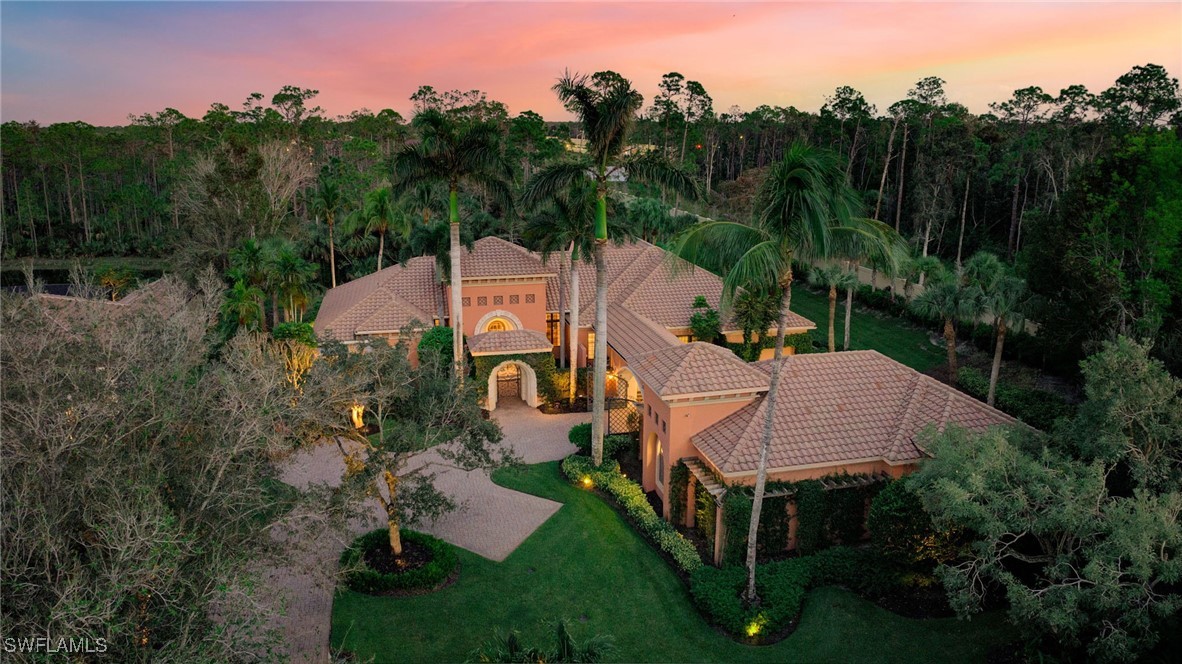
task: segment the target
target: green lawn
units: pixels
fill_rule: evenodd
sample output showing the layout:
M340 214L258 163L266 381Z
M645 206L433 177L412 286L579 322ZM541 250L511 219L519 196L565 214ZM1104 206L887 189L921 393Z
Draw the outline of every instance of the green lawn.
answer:
M871 349L919 371L924 372L944 362L945 358L943 351L930 343L928 332L903 319L882 312L859 307L855 298L851 328L851 350ZM816 338L823 341L827 339L828 312L828 299L797 284L793 286L791 310L811 320L817 325ZM844 319L844 296L838 300L835 323L836 344L839 350L842 346Z
M768 647L743 646L714 631L696 612L684 586L657 554L596 495L571 486L562 479L556 462L494 473L496 483L561 502L565 505L501 564L460 549L461 576L453 586L430 595L402 598L373 597L344 590L336 595L332 616L332 646L355 652L362 660L412 662L461 661L497 630L520 629L527 639L541 641L542 621L567 617L577 639L600 632L614 636L618 661L752 661L785 662L798 661L953 662L982 661L988 645L1008 640L1010 634L1000 613L982 615L969 622L946 620L916 621L896 616L839 588L821 588L809 594L800 627L790 638Z

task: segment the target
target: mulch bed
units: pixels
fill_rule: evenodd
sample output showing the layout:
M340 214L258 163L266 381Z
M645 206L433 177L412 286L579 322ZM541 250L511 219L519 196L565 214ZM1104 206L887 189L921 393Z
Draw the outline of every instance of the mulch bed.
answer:
M422 567L433 560L432 551L416 542L404 540L402 558L396 558L388 546L380 546L375 549L366 549L363 554L364 563L373 570L386 574L398 574ZM455 568L447 578L432 587L403 589L394 589L371 594L392 597L407 597L429 594L450 586L459 578L461 565L457 563Z

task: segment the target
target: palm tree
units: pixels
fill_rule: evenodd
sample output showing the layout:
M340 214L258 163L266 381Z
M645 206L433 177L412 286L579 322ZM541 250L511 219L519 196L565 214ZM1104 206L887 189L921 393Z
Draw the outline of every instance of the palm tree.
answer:
M778 319L780 306L782 298L779 293L771 290L753 290L747 289L735 296L732 307L732 318L735 323L739 324L743 332L743 342L749 354L745 359L753 361L758 359L762 349L764 335Z
M887 224L866 222L867 230L871 231L868 236L862 233L844 233L835 237L839 245L836 253L849 259L849 269L852 279L848 281L846 287L843 350L849 350L851 329L853 294L859 283L857 275L860 264L866 260L877 269L885 269L888 275L892 276L897 273L906 260L908 252L907 242Z
M683 233L675 243L675 253L695 264L724 271L723 308L727 307L740 288L779 289L784 296L778 313L776 340L764 422L748 538L747 564L748 582L744 596L749 605L759 603L755 582L755 564L758 527L767 480L767 460L773 429L773 419L780 383L785 333L791 301L792 261L828 257L834 250L833 236L848 233L864 234L869 238L878 235L879 222L859 217L860 203L857 195L849 185L839 158L831 152L816 150L798 143L791 146L781 161L773 165L756 198L757 218L751 223L714 220L700 222Z
M383 260L385 237L388 231L393 230L404 239L409 236L410 228L409 221L395 202L392 189L387 185L366 193L361 213L365 224L365 232L378 235L379 243L377 262L377 272L383 268Z
M568 253L570 274L569 287L570 317L568 332L572 360L569 366L569 400L573 405L577 386L577 356L579 321L580 284L578 264L595 252L595 217L598 204L595 185L589 178L574 179L567 190L558 192L550 199L538 202L541 213L528 218L522 234L528 246L542 253L544 262L553 251ZM613 237L622 232L618 226L613 225L608 231ZM609 212L617 212L617 206L614 201L608 200Z
M625 177L629 180L664 185L696 197L699 189L691 176L675 167L659 155L652 153L641 155L628 150L628 137L644 98L632 87L631 82L614 72L604 71L590 76L566 73L552 88L566 109L577 117L588 143L586 154L545 167L527 183L523 199L528 207L570 188L572 182L590 178L594 182L596 199L593 256L596 269L596 306L592 430L592 455L596 466L603 461L604 413L607 348L607 275L605 248L608 241L608 184L615 177Z
M1002 355L1009 322L1021 322L1021 317L1027 298L1027 289L1026 282L1012 274L995 255L985 252L978 252L964 264L965 277L971 283L981 289L983 295L982 304L984 311L994 318L995 340L996 340L986 403L991 406L995 405L996 388L999 378Z
M235 330L244 327L253 330L259 330L259 324L263 317L263 310L262 306L263 294L258 287L247 284L239 279L227 293L226 298L221 307L221 312L227 321L233 321Z
M404 147L394 158L394 171L397 177L396 185L401 192L409 192L432 183L442 182L448 185L451 292L451 326L453 330L453 360L458 381L464 374L463 341L460 221L458 199L461 183L478 187L495 200L508 207L511 198L507 184L512 178L512 167L501 151L501 130L494 124L481 121L463 121L434 109L427 109L416 115L412 122L420 137L420 142Z
M271 271L278 290L287 300L283 305L285 323L294 320L301 321L308 297L308 289L316 277L317 268L316 264L309 262L298 256L290 245L280 245L271 259Z
M336 288L334 225L336 216L341 208L343 200L339 185L329 177L327 173L322 171L312 195L311 202L311 209L316 218L323 218L327 225L328 231L331 287Z
M850 290L857 285L857 279L854 273L848 271L839 264L835 263L830 265L813 269L809 274L809 280L813 285L826 288L828 292L828 352L835 352L835 319L837 295L840 288ZM847 311L847 321L849 315Z
M930 282L924 291L912 301L911 306L919 315L943 321L943 332L945 340L950 385L957 385L957 331L956 326L958 321L974 319L981 314L982 300L980 289L973 285L967 285L941 267L927 272Z

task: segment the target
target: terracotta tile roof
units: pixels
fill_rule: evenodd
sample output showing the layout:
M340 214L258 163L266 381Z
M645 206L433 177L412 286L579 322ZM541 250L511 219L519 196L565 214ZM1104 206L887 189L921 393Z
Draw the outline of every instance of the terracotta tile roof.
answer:
M880 459L895 463L913 461L924 457L914 439L929 424L941 429L950 423L978 431L995 425L1014 424L1014 418L874 351L851 351L838 353L808 354L782 358L782 388L777 397L768 467L774 469ZM693 437L692 442L722 473L742 473L757 470L759 443L766 414L766 395ZM772 360L751 365L770 377Z
M674 397L694 394L728 392L746 392L766 390L769 382L766 374L744 362L727 349L703 342L694 342L687 344L678 344L648 355L634 362L630 367L648 387L662 397Z
M414 319L426 325L431 324L442 301L442 293L436 279L434 260L431 256L408 259L405 265L395 265L329 290L326 294L314 323L316 335L334 338L343 342L356 340L359 333L396 331Z
M495 237L485 237L476 241L471 250L462 249L461 269L462 279L468 279L547 274L557 275L557 265L544 266L538 255L503 239Z
M467 344L470 352L475 355L544 352L552 352L553 346L545 334L533 330L523 329L518 330L486 332L468 337Z
M607 340L611 347L627 359L639 358L658 350L682 344L677 337L661 326L647 319L637 315L625 307L608 305L608 331Z
M719 276L673 256L663 249L641 240L620 245L608 244L606 253L609 307L619 305L666 328L688 328L693 311L693 302L702 295L712 307L719 309L722 292L722 280ZM595 270L590 260L578 263L580 278L580 321L584 324L592 324L594 317L595 293ZM557 311L559 301L557 277L547 283L548 310ZM814 329L814 322L790 311L788 327L792 329ZM725 329L739 329L729 321L724 324Z

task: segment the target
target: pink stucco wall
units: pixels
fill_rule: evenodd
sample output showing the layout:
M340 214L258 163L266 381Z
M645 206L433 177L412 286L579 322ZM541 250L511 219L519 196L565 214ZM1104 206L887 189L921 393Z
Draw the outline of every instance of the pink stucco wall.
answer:
M540 281L534 283L517 283L486 285L474 285L464 284L461 297L470 298L470 305L463 308L463 322L464 334L470 336L485 331L475 329L476 324L488 313L498 310L511 312L520 319L524 328L540 332L546 334L546 313L545 284ZM450 286L447 298L449 314L451 305ZM533 303L527 303L527 295L533 295ZM513 296L517 296L517 303L512 303ZM482 296L485 304L480 304ZM499 296L501 303L496 305Z
M644 402L642 422L642 486L647 491L655 491L662 497L665 519L670 517L670 505L666 495L669 475L674 464L682 458L701 456L690 441L693 436L750 403L750 398L726 401L702 402L680 406L667 404L647 386L643 386ZM661 444L664 485L657 482L657 440Z

